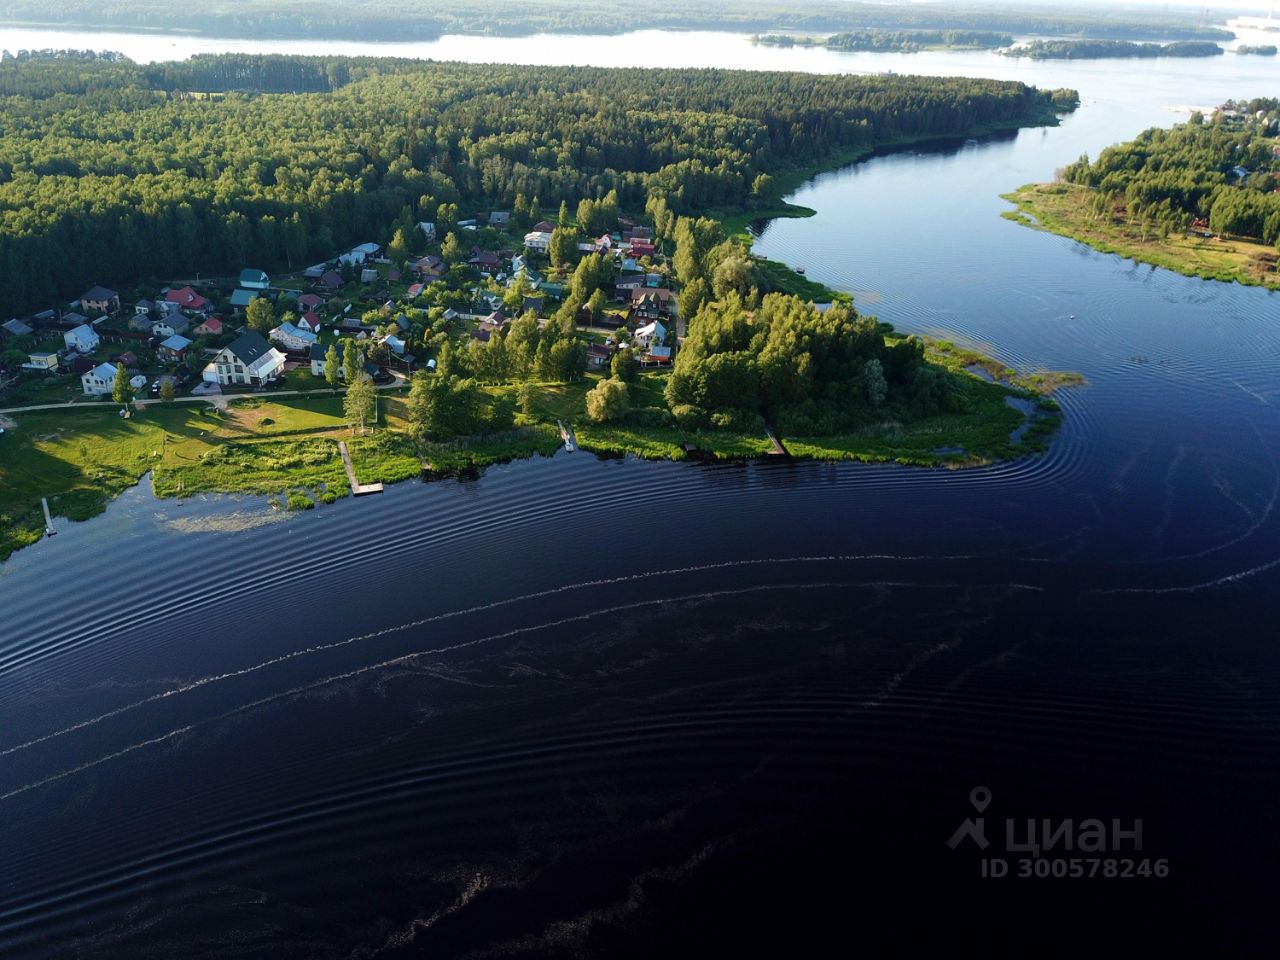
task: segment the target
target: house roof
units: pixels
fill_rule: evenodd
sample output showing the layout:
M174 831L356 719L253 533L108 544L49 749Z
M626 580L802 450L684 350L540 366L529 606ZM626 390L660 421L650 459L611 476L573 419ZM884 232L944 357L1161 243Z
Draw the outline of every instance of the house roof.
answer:
M64 337L70 337L74 339L82 339L87 335L97 338L96 332L86 324L81 324L65 332Z
M286 322L281 324L272 331L272 335L279 334L283 336L308 342L314 342L315 334L309 331L301 329L291 322Z
M226 348L242 363L248 367L272 349L268 341L258 331L246 330Z
M116 366L107 362L103 362L87 372L92 374L101 379L112 379L116 374Z
M193 341L183 336L174 334L163 341L159 346L175 352L179 352L190 346Z
M343 283L342 276L338 271L330 270L324 273L319 279L319 283L325 286L336 288L342 286Z
M131 351L127 351L119 356L118 361L121 364L127 367L131 367L137 364L137 355Z
M326 361L329 347L333 344L328 344L317 341L310 346L310 358L313 360Z
M532 227L533 232L548 233L548 234L554 231L555 225L543 219Z
M265 284L269 282L269 278L266 272L259 269L248 268L240 271L239 280L240 283L260 283Z
M318 294L308 293L297 297L296 302L298 305L306 309L310 309L323 303L323 300Z
M613 352L610 348L601 344L593 343L588 346L588 356L610 358Z
M242 288L238 288L231 295L230 302L233 307L246 307L257 295L257 291Z
M224 325L222 319L218 317L209 317L196 330L204 330L209 333L214 334L221 333Z
M189 285L175 290L171 290L166 293L165 298L168 302L175 303L185 309L201 309L208 304L209 300L195 292Z
M303 325L313 332L317 331L321 325L321 321L319 317L316 313L308 311L307 313L303 314L298 323Z
M119 297L117 292L99 285L96 285L81 295L80 300L99 301L104 301Z
M31 333L33 328L19 319L12 319L0 324L0 327L8 333L14 336L22 336Z

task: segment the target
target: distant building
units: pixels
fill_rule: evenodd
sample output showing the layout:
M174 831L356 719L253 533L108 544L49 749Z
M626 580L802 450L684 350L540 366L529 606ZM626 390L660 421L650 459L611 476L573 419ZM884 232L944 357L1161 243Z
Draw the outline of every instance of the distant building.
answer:
M64 332L63 337L65 346L68 350L72 350L82 353L90 353L97 349L101 341L97 333L89 325L82 324Z
M532 231L525 235L524 242L525 247L529 249L544 253L548 252L552 236L550 232Z
M30 360L22 365L23 369L45 372L56 372L59 364L58 354L54 352L35 352L28 355Z
M82 375L82 389L86 396L101 396L111 394L114 388L117 371L116 366L108 363L101 363Z
M259 269L246 269L241 271L239 278L239 284L241 288L253 290L265 290L269 288L270 284L268 273Z
M114 313L120 309L120 302L119 295L116 291L100 286L95 286L82 294L79 300L80 307L84 310L110 314Z
M250 330L244 332L234 341L218 353L214 361L216 382L223 385L259 385L274 379L282 372L286 361L284 354L272 347L264 337L255 331Z
M418 230L422 235L427 244L434 243L436 239L436 225L432 222L418 222L416 226Z
M183 360L192 344L191 340L183 336L175 334L162 342L157 349L158 355L164 360L175 362Z

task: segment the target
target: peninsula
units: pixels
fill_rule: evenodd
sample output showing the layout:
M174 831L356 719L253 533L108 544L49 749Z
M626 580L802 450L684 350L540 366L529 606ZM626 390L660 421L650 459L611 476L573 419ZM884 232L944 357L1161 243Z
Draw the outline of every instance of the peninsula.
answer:
M1261 98L1225 104L1208 118L1198 114L1173 130L1149 129L1132 142L1105 149L1095 162L1085 157L1063 169L1055 183L1027 185L1004 197L1018 208L1003 215L1025 225L1071 237L1094 248L1197 277L1280 289L1278 268L1280 228L1280 100Z
M282 508L304 509L396 480L471 472L486 464L560 449L669 459L792 456L964 467L1039 451L1058 422L1050 392L1071 377L1013 370L948 343L903 336L782 264L762 260L724 218L773 215L793 179L889 144L1051 122L1076 94L970 79L815 77L739 72L472 66L388 60L224 56L142 67L116 56L24 55L0 65L13 123L0 142L9 179L0 185L1 251L17 267L0 278L5 325L0 368L0 556L44 534L43 499L54 517L85 518L147 474L159 496L245 491L273 496Z

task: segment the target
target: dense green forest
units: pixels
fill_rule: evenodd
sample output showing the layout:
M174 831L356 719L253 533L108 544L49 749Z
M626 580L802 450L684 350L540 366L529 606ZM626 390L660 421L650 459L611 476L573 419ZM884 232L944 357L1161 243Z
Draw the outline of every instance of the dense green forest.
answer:
M1007 50L1004 55L1034 59L1094 59L1119 58L1199 57L1216 56L1224 53L1223 48L1212 42L1182 41L1165 44L1151 43L1138 43L1116 40L1034 40L1028 44Z
M910 337L888 346L882 329L874 318L861 317L848 305L835 304L823 313L798 298L769 293L757 306L731 291L719 300L707 302L693 319L666 390L666 399L679 423L689 429L709 426L747 431L759 430L764 420L786 433L830 435L894 417L910 420L951 410L957 401L949 374L925 360L924 344Z
M912 30L908 31L862 30L836 34L823 38L773 34L754 37L753 42L775 46L819 46L846 52L914 52L929 48L992 49L1011 45L1015 41L1011 34L986 31L954 30Z
M657 196L675 213L774 205L770 174L822 163L869 147L921 136L967 135L979 129L1044 122L1076 101L1073 91L1043 92L1019 83L971 79L833 76L738 71L559 68L428 63L414 60L223 56L142 67L118 57L65 56L10 58L0 64L0 313L12 316L101 281L121 288L143 279L229 272L245 265L297 269L357 242L388 239L397 225L435 219L443 233L466 212L513 208L518 198L547 210L614 192L624 209L638 209Z
M873 28L896 29L994 30L1036 35L1106 37L1125 39L1232 39L1231 32L1198 24L1194 20L1170 18L1165 10L1148 15L1133 9L1120 12L1048 13L1041 7L1008 7L1001 9L977 4L838 2L830 0L713 0L693 5L674 0L651 0L638 8L628 10L609 0L557 0L553 3L504 5L471 0L437 0L426 5L405 0L208 0L198 5L176 5L166 0L60 0L56 15L41 0L0 0L0 18L9 21L72 28L85 26L137 30L169 30L251 38L327 37L346 40L422 40L448 33L511 35L544 32L604 34L640 29L686 29L832 32Z
M1280 241L1280 161L1275 133L1280 127L1280 102L1271 98L1231 104L1245 119L1235 120L1219 112L1209 122L1196 114L1190 122L1168 130L1158 128L1145 131L1132 142L1105 149L1093 163L1086 156L1062 170L1064 180L1096 189L1090 208L1096 216L1104 216L1115 206L1124 205L1130 221L1146 221L1165 231L1187 229L1195 219L1206 220L1212 232L1256 239L1271 245Z

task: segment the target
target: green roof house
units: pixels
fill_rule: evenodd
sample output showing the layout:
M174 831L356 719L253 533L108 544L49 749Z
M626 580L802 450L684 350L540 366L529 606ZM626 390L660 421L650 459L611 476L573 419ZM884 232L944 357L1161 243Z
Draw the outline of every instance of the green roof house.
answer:
M241 270L239 277L239 283L240 287L254 290L264 290L269 288L270 284L268 274L260 269L250 269Z

